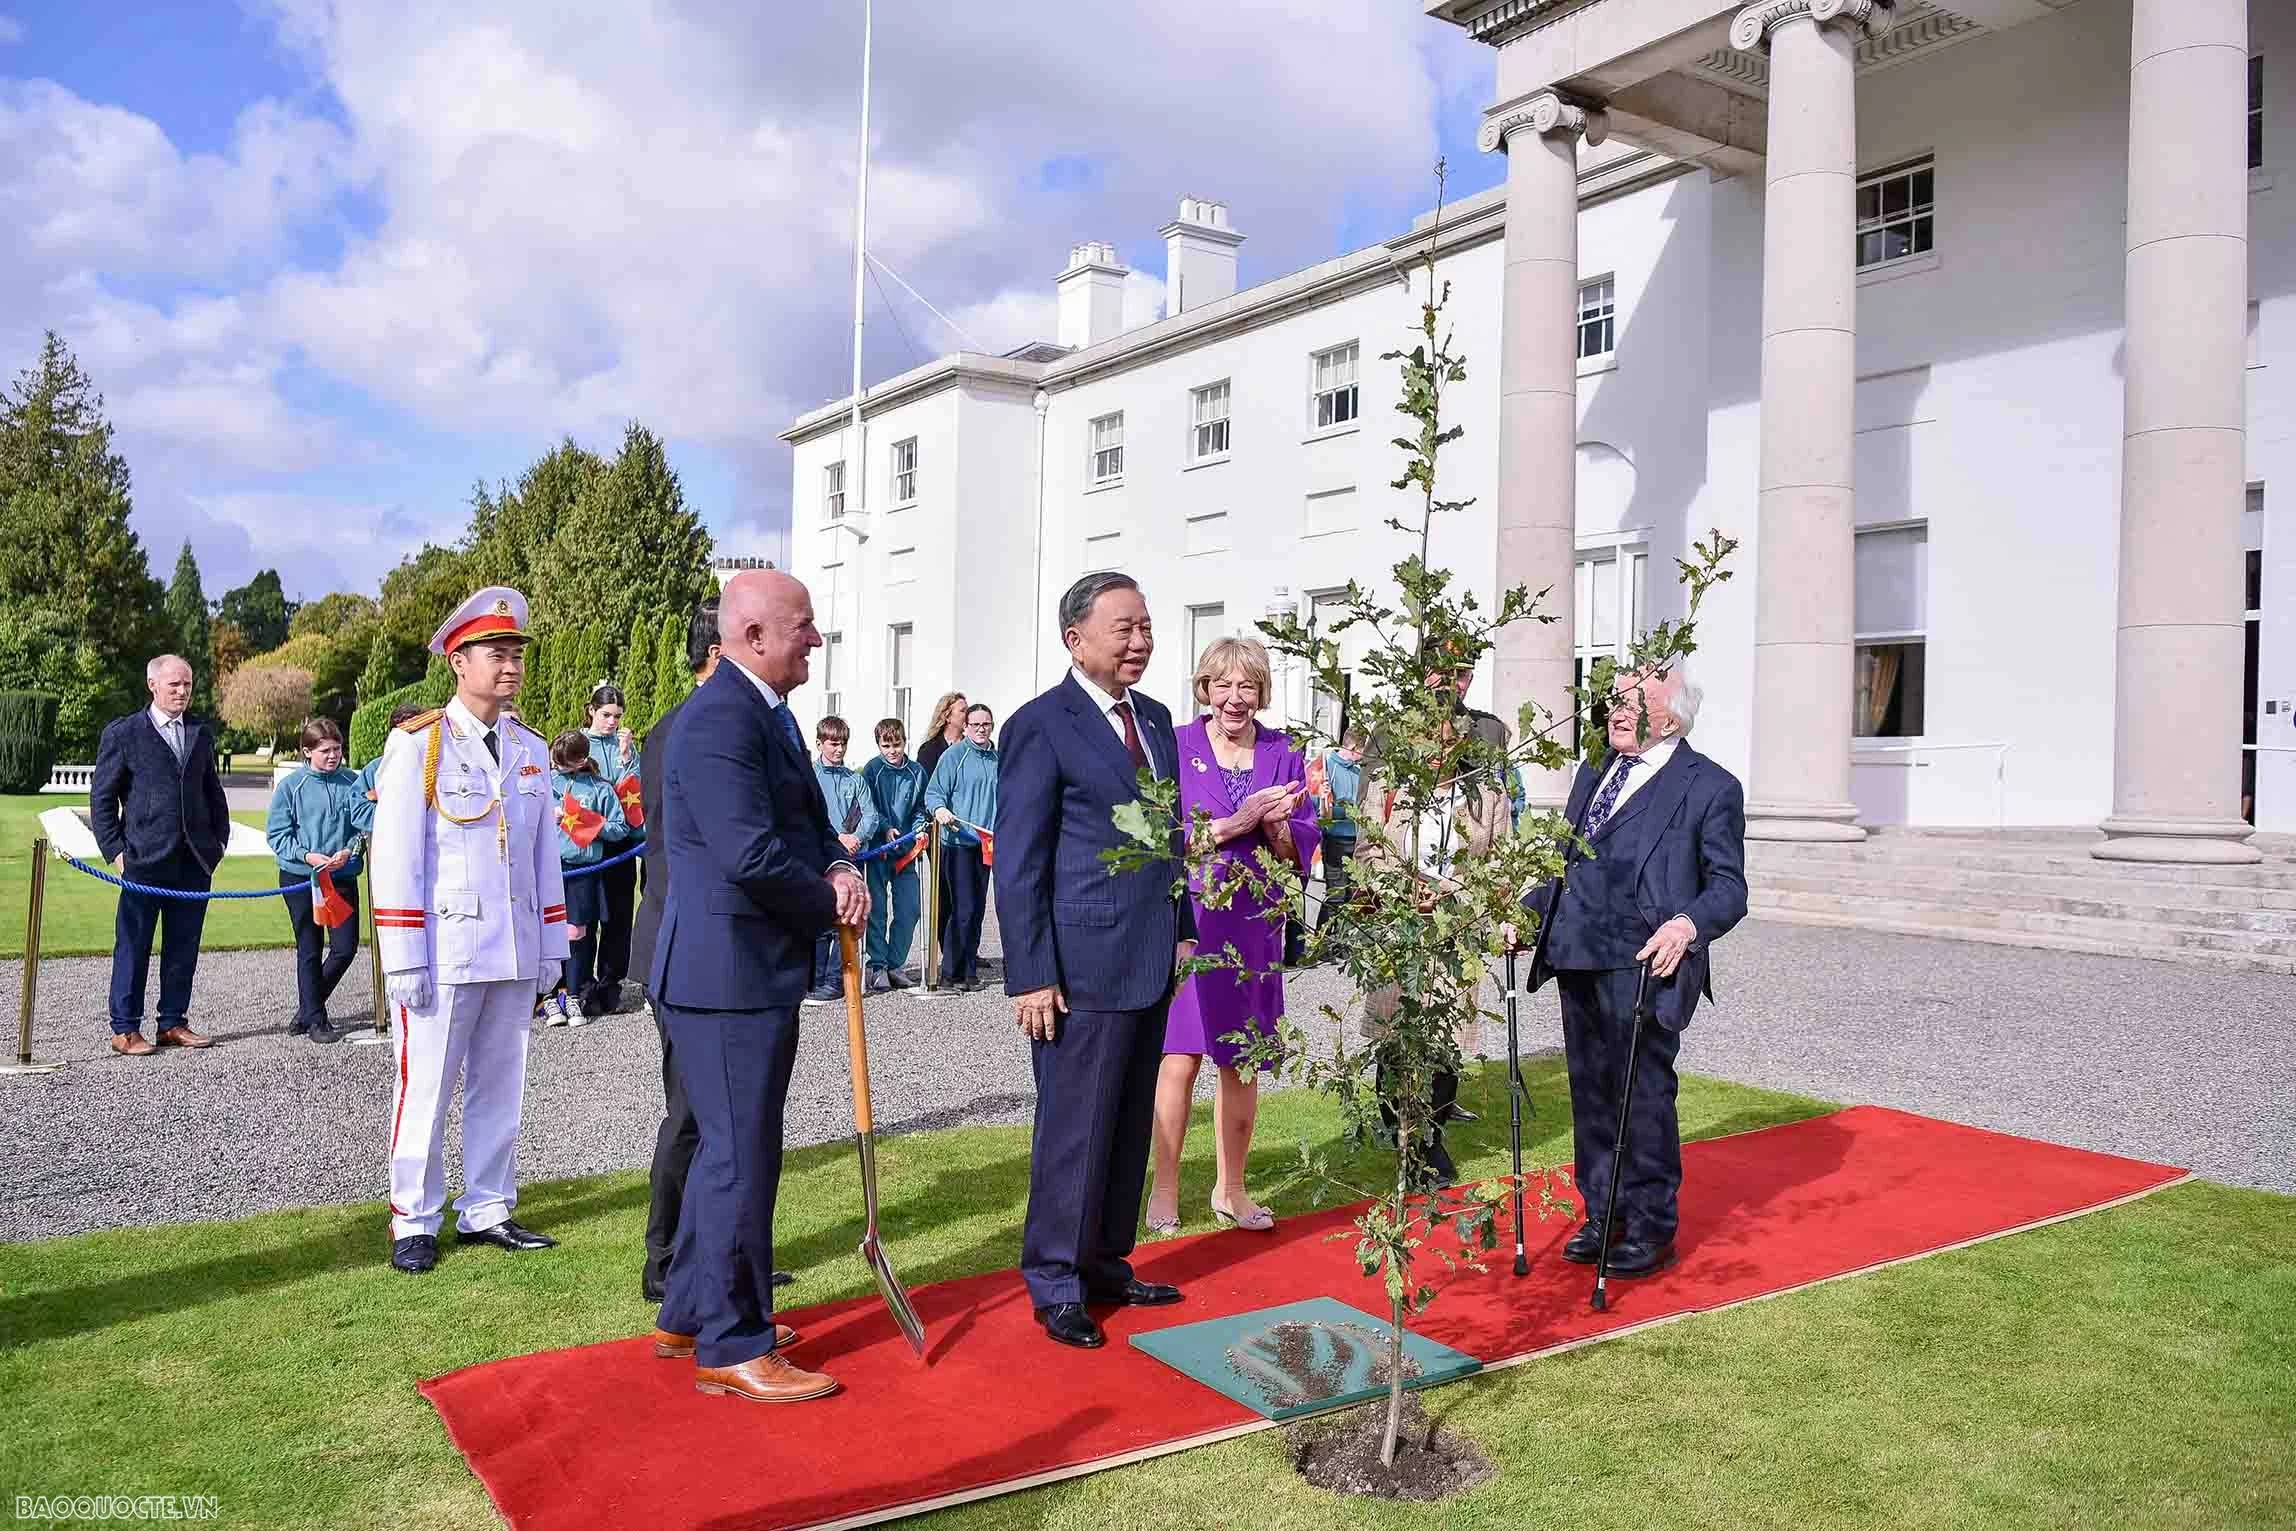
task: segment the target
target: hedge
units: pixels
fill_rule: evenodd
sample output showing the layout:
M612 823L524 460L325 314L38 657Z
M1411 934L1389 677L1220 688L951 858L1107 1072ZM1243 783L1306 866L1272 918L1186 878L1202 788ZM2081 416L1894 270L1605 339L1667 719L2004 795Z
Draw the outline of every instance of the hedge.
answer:
M362 766L382 753L388 735L390 714L401 704L414 704L426 709L444 706L454 693L452 671L435 662L423 679L380 696L354 709L348 740L349 761L353 766Z

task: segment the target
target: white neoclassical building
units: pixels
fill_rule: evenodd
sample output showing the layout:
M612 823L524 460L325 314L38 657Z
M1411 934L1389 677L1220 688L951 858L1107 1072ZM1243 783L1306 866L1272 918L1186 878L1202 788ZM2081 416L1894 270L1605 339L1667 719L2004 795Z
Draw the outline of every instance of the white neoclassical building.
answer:
M1712 527L1741 540L1735 575L1702 614L1700 745L1745 779L1757 839L1855 839L1867 825L2100 827L2099 857L2170 861L2252 860L2251 829L2296 829L2296 134L2274 91L2296 60L2296 6L2261 0L1425 0L1430 25L1459 24L1494 48L1498 83L1481 144L1507 158L1506 182L1368 248L1248 286L1250 209L1185 198L1167 228L1167 316L1124 329L1121 261L1110 244L1079 243L1058 278L1060 335L1008 357L953 354L868 389L858 441L844 400L794 421L793 569L811 585L833 653L811 706L911 723L952 686L1007 712L1063 668L1048 608L1076 574L1115 565L1143 581L1161 626L1150 689L1176 703L1201 643L1282 607L1309 613L1351 578L1376 583L1397 556L1392 348L1415 320L1421 257L1432 247L1470 374L1451 407L1467 436L1445 455L1445 492L1476 503L1438 528L1434 555L1477 588L1548 587L1561 623L1520 628L1478 682L1488 705L1559 701L1576 668L1681 606L1672 563ZM1299 717L1318 704L1295 673L1273 711Z

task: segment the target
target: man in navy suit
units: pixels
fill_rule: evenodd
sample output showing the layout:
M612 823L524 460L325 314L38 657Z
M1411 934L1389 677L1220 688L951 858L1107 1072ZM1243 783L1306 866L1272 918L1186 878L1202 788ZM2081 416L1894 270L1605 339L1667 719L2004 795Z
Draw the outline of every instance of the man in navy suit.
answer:
M783 572L755 571L737 575L723 591L718 614L722 663L684 704L666 743L660 827L667 859L668 893L648 981L699 1135L669 1264L667 1293L653 1337L657 1356L695 1358L697 1390L765 1402L796 1402L833 1392L836 1380L792 1364L783 1354L799 1337L772 1317L772 1222L781 1164L784 1108L796 1049L798 1007L808 989L815 938L834 924L862 925L868 906L866 885L833 834L788 694L809 677L809 652L823 644L804 585Z
M1178 761L1168 710L1135 690L1154 651L1153 631L1144 597L1131 577L1106 571L1083 577L1064 594L1057 614L1073 668L1060 683L1014 712L1002 735L996 823L996 905L1004 952L1005 986L1030 1049L1038 1094L1021 1268L1039 1322L1056 1343L1095 1348L1106 1340L1086 1304L1159 1305L1180 1301L1178 1288L1136 1280L1130 1265L1150 1151L1153 1101L1176 965L1193 947L1192 919L1185 899L1174 899L1175 863L1112 875L1099 856L1120 843L1112 811L1139 798L1139 772L1170 781Z
M1552 974L1558 983L1574 1121L1575 1179L1589 1219L1564 1247L1565 1259L1592 1264L1599 1258L1604 1234L1597 1221L1617 1174L1619 1227L1610 1231L1610 1273L1638 1277L1672 1263L1681 1169L1674 1060L1701 993L1712 998L1708 949L1746 914L1743 790L1738 780L1687 742L1701 696L1679 661L1659 673L1620 673L1608 718L1609 756L1601 770L1581 766L1566 809L1593 854L1570 853L1562 880L1531 895L1548 914L1531 968L1534 991ZM1648 961L1655 980L1655 1025L1645 1027L1638 1058L1627 1163L1614 1164L1615 1136L1640 965Z
M125 879L151 886L205 893L228 843L230 813L217 769L213 737L204 721L186 715L194 680L187 661L165 654L148 662L146 677L152 705L106 725L91 786L90 823L105 861L118 863ZM212 1041L186 1024L207 901L165 898L122 890L118 901L109 1000L113 1052L140 1057L157 1051L140 1033L154 927L163 940L157 1021L159 1046L206 1048Z

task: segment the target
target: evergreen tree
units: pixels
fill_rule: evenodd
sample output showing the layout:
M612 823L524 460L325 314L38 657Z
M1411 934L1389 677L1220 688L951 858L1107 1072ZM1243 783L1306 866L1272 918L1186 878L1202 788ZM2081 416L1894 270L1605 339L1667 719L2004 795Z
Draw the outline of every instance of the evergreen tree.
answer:
M552 543L573 515L575 505L609 472L607 462L567 438L527 469L514 489L498 484L491 495L482 483L473 488L471 522L463 545L475 588L496 583L520 590L531 602L533 623L538 630L575 625L596 613L571 604L550 573Z
M592 690L608 674L607 629L600 623L590 622L582 625L573 646L576 662L563 700L566 708L566 727L579 728L588 725L587 703Z
M672 610L662 616L657 637L650 704L652 718L656 722L688 695L692 685L686 650L686 617Z
M59 695L58 758L90 760L102 723L144 701L143 667L148 658L175 642L144 550L129 524L132 507L129 468L114 448L101 397L59 336L47 334L38 358L0 398L0 625L11 637L0 645L0 688L46 689Z
M296 607L286 599L277 570L267 569L258 572L248 583L225 593L218 605L217 618L231 623L240 630L254 653L265 653L286 643Z
M643 734L653 718L652 701L653 657L659 620L648 613L641 613L634 619L615 669L617 682L626 699L625 725L636 735Z
M208 659L210 638L210 618L192 545L187 537L182 546L165 599L165 617L174 637L174 651L183 657L194 671L194 689L191 710L198 716L214 718L214 679Z
M556 648L547 634L531 638L527 646L525 658L526 671L517 702L522 717L528 724L547 738L551 734L554 702L552 664Z
M548 602L547 625L602 622L610 634L626 633L642 611L686 611L711 589L711 537L684 501L682 486L658 438L633 421L611 466L584 483L572 503L561 510L545 550L532 567L538 623Z

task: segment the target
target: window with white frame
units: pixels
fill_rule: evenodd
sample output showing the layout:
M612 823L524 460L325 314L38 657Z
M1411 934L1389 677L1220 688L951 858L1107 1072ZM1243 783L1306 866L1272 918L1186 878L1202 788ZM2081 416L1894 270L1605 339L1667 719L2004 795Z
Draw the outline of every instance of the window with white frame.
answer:
M2260 54L2248 59L2247 98L2247 167L2258 170L2263 164L2263 60Z
M1188 620L1188 645L1186 662L1190 667L1190 674L1208 646L1214 641L1226 635L1224 602L1190 606L1187 610ZM1189 689L1191 698L1193 693L1191 680Z
M1575 684L1588 685L1596 662L1604 657L1620 663L1630 656L1632 645L1648 625L1647 594L1649 554L1642 546L1610 546L1582 549L1576 554L1573 591ZM1583 712L1573 723L1573 749L1580 747L1578 732L1584 721Z
M1854 597L1853 737L1862 738L1916 738L1925 732L1926 662L1927 528L1925 522L1860 529L1855 536Z
M1608 359L1615 351L1615 278L1607 276L1581 283L1578 290L1577 326L1577 355L1580 361Z
M832 632L824 635L822 684L824 716L843 716L839 687L843 679L844 668L842 651L844 639L841 633Z
M1309 592L1309 630L1319 640L1328 639L1338 646L1342 671L1351 674L1362 655L1365 631L1360 625L1335 634L1331 628L1346 615L1346 592L1342 589ZM1334 738L1339 736L1341 725L1342 698L1318 685L1311 674L1309 705L1312 724L1319 736Z
M1120 411L1092 419L1089 423L1089 449L1091 482L1096 486L1121 481L1124 471L1124 414Z
M1862 176L1856 191L1856 267L1861 270L1872 269L1931 252L1935 244L1934 159L1926 157Z
M1190 453L1191 461L1202 462L1225 457L1230 451L1230 383L1225 380L1192 390L1192 423Z
M892 624L888 631L888 673L890 678L888 716L899 720L905 733L912 727L911 709L913 698L912 672L914 643L913 624Z
M915 501L917 494L918 441L913 437L894 443L891 449L891 500L896 507Z
M845 509L845 463L841 460L826 465L824 472L824 508L826 519L837 520L843 516Z
M1358 375L1359 344L1352 342L1314 353L1311 358L1313 429L1328 430L1355 422L1359 415Z

